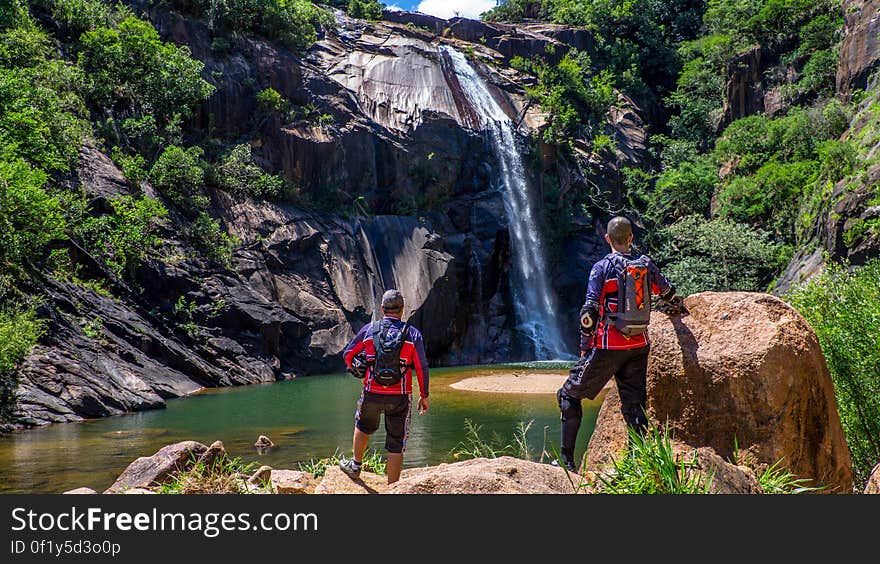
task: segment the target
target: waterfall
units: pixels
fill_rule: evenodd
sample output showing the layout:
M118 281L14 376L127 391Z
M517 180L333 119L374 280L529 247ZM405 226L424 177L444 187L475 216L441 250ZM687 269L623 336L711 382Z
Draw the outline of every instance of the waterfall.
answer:
M556 305L549 281L545 250L529 189L530 185L522 156L517 146L516 128L489 91L484 82L462 53L448 46L441 46L442 54L448 57L462 93L469 103L471 112L462 112L466 117L474 114L481 128L486 131L499 165L500 179L511 238L513 265L512 289L518 330L528 337L534 346L536 359L541 360L558 359L570 356L565 349L556 315Z

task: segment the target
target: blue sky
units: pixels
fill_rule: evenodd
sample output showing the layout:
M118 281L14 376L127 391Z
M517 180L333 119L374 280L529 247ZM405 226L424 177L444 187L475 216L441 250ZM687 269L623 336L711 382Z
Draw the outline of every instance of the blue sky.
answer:
M463 17L478 18L479 14L495 6L496 0L382 0L389 8L396 7L408 10L415 10L445 18L449 18L454 16L456 12Z

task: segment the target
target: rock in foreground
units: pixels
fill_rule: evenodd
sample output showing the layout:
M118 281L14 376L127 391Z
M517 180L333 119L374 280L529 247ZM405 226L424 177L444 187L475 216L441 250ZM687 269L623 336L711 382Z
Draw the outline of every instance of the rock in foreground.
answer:
M350 477L346 474L337 466L327 467L324 477L314 490L314 494L374 494L384 492L387 488L387 478L373 473L362 471L357 479Z
M853 481L850 455L839 419L831 378L814 331L795 310L777 297L755 293L704 293L691 296L685 301L691 315L673 319L655 311L650 328L652 347L648 373L648 408L651 421L659 425L668 420L677 443L694 448L710 447L723 458L731 461L735 442L743 456L751 458L761 467L780 461L796 475L825 485L828 492L850 493ZM588 449L588 467L594 470L606 464L626 443L626 430L619 410L620 400L616 389L610 390L604 401Z
M272 492L276 494L313 494L319 481L311 474L306 472L293 470L273 470L270 475L271 487Z
M196 459L208 450L207 445L194 441L184 441L166 446L150 457L140 457L130 464L110 487L103 493L122 493L128 490L139 488L148 489L162 483L171 477L173 473L186 470L192 463Z
M555 494L574 493L574 488L562 468L505 456L495 459L480 458L449 464L444 464L434 467L418 468L405 470L400 481L390 486L385 493L394 494ZM577 485L581 479L572 473L572 478Z

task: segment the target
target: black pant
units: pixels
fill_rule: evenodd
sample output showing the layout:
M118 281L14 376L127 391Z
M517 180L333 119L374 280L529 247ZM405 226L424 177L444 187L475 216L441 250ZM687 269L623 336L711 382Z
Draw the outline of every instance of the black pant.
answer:
M561 455L568 462L572 462L578 433L582 419L581 399L585 398L593 400L613 376L615 378L621 401L621 410L627 424L643 435L647 423L645 415L646 394L646 378L649 355L649 347L641 347L636 349L622 350L590 349L570 371L568 378L556 395L561 410L562 428Z
M386 433L385 448L390 453L403 453L408 436L411 417L411 399L409 395L395 394L380 394L363 390L358 403L355 424L359 430L368 435L372 434L379 428L380 415L384 414L384 418Z

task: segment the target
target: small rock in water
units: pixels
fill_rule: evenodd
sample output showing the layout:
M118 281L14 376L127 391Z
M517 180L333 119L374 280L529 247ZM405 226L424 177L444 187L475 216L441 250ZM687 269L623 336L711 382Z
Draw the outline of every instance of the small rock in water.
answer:
M260 435L254 445L262 455L263 452L275 447L276 445L272 442L270 438L265 435Z

